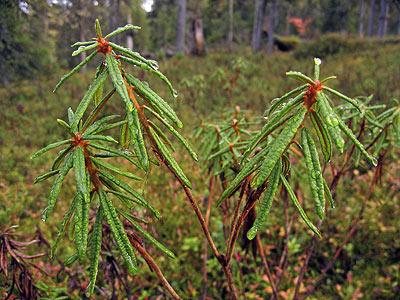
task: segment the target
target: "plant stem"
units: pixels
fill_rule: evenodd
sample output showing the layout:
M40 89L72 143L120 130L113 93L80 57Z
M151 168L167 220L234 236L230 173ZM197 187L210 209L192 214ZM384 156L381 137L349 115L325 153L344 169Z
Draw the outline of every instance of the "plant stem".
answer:
M258 236L260 235L256 235L256 239L257 245L265 270L267 276L270 284L273 291L273 294L276 299L278 299L278 295L276 287L274 282L272 276L268 262L266 258L265 254L260 237Z
M182 300L182 298L178 295L170 284L165 277L157 264L146 250L139 242L134 239L131 239L131 243L132 242L134 246L145 260L149 266L151 270L153 270L154 271L164 287L175 300Z

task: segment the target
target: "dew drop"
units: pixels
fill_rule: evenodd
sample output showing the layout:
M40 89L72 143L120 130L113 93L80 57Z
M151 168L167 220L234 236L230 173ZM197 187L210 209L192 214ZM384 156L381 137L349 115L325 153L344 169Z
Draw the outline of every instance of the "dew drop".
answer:
M173 97L176 98L178 97L178 92L176 90L173 90L172 94L173 92Z
M121 80L119 80L117 81L118 85L123 85L123 81Z

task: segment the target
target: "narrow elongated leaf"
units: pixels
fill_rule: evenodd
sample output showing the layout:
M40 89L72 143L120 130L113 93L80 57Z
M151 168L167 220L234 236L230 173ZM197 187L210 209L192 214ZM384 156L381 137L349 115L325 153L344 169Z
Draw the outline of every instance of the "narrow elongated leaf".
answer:
M304 84L292 90L280 97L275 99L271 104L271 106L269 110L268 111L268 115L270 115L281 105L289 98L305 90L308 86L308 84Z
M42 216L42 220L45 221L47 220L48 216L52 211L53 210L55 205L64 179L67 174L72 167L73 163L73 155L71 154L66 157L66 158L63 165L60 169L60 172L54 182L50 191L49 197L48 198L48 202L47 206L43 212Z
M50 144L34 153L31 157L31 159L32 159L36 158L40 156L48 151L49 151L56 148L66 144L70 144L71 142L71 140L69 138L68 140L64 140Z
M101 135L88 135L84 137L85 140L92 141L101 141L114 143L118 144L118 140L117 142L113 137L109 136Z
M329 187L327 183L326 182L325 178L323 182L324 184L324 189L326 198L327 197L330 204L331 208L335 208L335 203L333 198Z
M68 122L70 126L71 126L74 119L74 113L71 107L69 107L67 111L68 115Z
M102 235L103 209L101 205L97 211L96 215L96 219L94 224L90 242L90 254L89 252L90 266L89 276L90 280L86 292L87 297L89 297L93 294L97 277L99 261L100 251L101 253Z
M48 172L46 172L46 173L39 176L35 178L34 183L35 184L43 181L53 176L54 176L59 173L59 170L52 170Z
M325 125L321 120L317 113L313 111L312 113L311 111L311 120L313 124L313 126L316 132L321 146L321 150L323 154L325 162L327 163L330 161L332 154L332 145L328 130Z
M101 127L108 123L110 121L121 116L117 115L108 115L110 116L106 116L93 123L93 124L88 127L84 133L83 137L90 135L96 132Z
M102 132L108 130L125 125L127 122L126 120L122 120L114 123L103 125L101 126L93 132L93 133L97 134Z
M353 142L356 147L363 155L373 166L377 166L377 160L368 153L364 147L361 142L359 142L357 138L353 133L350 128L348 128L346 124L339 118L339 126L340 128L347 137Z
M149 124L155 131L160 137L167 145L173 153L174 151L175 153L175 148L167 136L163 131L162 129L158 127L155 123L149 120L148 122Z
M331 93L344 100L352 105L360 112L361 112L360 106L359 105L357 101L347 96L346 96L339 92L326 86L323 86L323 90L325 90Z
M313 85L314 85L314 81L312 79L305 75L300 72L294 71L290 71L286 72L286 74L288 77L296 79L302 82L307 83Z
M84 244L83 235L83 211L84 211L83 207L84 201L82 196L80 192L77 192L77 198L76 211L74 215L74 239L79 259L82 262L85 256L86 246L86 244Z
M130 64L138 67L146 71L148 71L154 74L167 84L168 87L171 93L175 98L177 94L177 93L175 89L173 87L171 83L165 75L158 70L151 67L147 64L130 58L123 56L121 56L120 59Z
M304 91L289 101L282 109L271 116L268 121L263 127L259 133L251 140L248 148L243 154L242 163L246 157L247 158L250 153L255 149L258 144L280 126L286 122L292 117L289 113L291 110L303 102Z
M71 128L74 132L78 131L78 125L82 118L91 101L94 99L94 96L99 87L103 83L107 76L107 72L101 72L98 77L94 79L93 83L92 83L79 104L75 112L73 121L71 125Z
M306 224L317 236L321 238L321 235L317 227L312 223L303 209L296 196L290 185L287 181L283 175L281 175L281 180L286 189L288 193L289 197L297 209L301 217Z
M301 142L305 158L309 184L315 205L315 209L321 221L324 217L325 211L325 204L324 187L321 167L319 161L318 153L314 142L311 137L306 128L303 128L301 134Z
M97 44L91 44L89 45L83 46L83 45L81 46L76 50L72 53L72 56L76 56L83 52L89 51L95 49L97 46Z
M318 58L314 58L314 80L319 80L320 75L320 71L321 59Z
M230 183L221 196L222 197L218 200L217 205L218 206L227 198L233 194L234 192L246 177L247 177L256 170L260 166L260 162L263 158L267 156L269 152L269 147L265 147L247 162L236 176Z
M71 47L75 47L86 46L93 44L97 44L97 42L95 41L78 41L71 45Z
M184 173L171 154L168 149L165 145L161 140L154 130L150 127L150 132L156 144L158 149L159 155L163 156L162 157L173 171L178 178L188 187L191 188L191 184L190 182Z
M106 54L106 57L107 69L112 81L115 88L118 93L125 104L127 111L130 112L134 110L135 109L132 102L129 97L127 89L120 70L119 67L118 62L113 55L114 54L108 53L110 54Z
M85 164L85 158L84 154L83 149L82 147L76 147L74 151L73 162L75 174L76 182L78 189L78 190L82 195L83 199L85 203L89 203L90 201L90 193L87 184L87 176Z
M158 220L161 216L160 212L150 204L143 198L140 200L136 198L125 194L115 190L110 190L106 191L115 195L123 202L126 203L126 201L133 202L141 206L149 209ZM114 184L114 188L119 186ZM111 183L112 185L112 181L107 183Z
M71 132L71 129L69 124L63 120L61 119L57 119L57 123L67 130L69 132Z
M129 127L127 117L125 117L126 121L126 123L121 126L120 131L120 136L119 140L120 144L123 148L128 148L131 142L131 139Z
M176 130L175 129L171 124L156 112L150 108L146 106L146 109L150 111L156 118L162 122L165 126L181 143L184 146L195 161L198 161L198 159L197 155L192 148L187 140Z
M91 147L108 152L113 155L115 156L122 157L126 159L134 165L139 168L140 167L136 161L130 156L123 151L105 146L100 145L96 143L91 142L89 145Z
M267 179L270 175L274 167L296 134L299 127L303 121L305 115L307 111L305 107L302 106L293 118L290 119L285 125L285 126L279 134L274 140L271 144L268 157L267 156L262 164L254 186L257 187L261 186Z
M108 39L114 36L124 32L128 30L140 30L141 28L140 26L136 26L131 24L128 24L122 27L119 27L115 30L105 36L104 39Z
M124 260L128 268L129 273L133 275L137 273L137 264L136 259L133 248L130 242L122 223L119 219L117 215L116 211L112 203L107 196L105 192L100 188L98 192L101 205L104 211L104 214L109 225L115 241Z
M73 147L71 144L69 147L64 149L60 151L59 152L56 158L53 162L51 169L52 170L58 170L59 167L62 161L66 156L73 148Z
M340 129L338 126L339 121L337 115L333 111L323 93L319 92L317 95L317 100L319 111L318 109L318 114L320 114L321 120L327 124L327 128L330 136L336 147L342 154L344 150L344 144L345 144L344 140L341 135Z
M132 139L134 151L144 171L148 172L149 168L149 160L147 150L144 139L142 129L138 115L137 111L133 110L132 112L127 114L127 119L130 132Z
M271 208L274 197L278 189L279 184L280 180L281 169L282 169L281 161L279 160L276 164L273 171L271 176L267 187L264 193L264 195L260 209L257 212L257 217L251 229L247 233L247 238L250 240L254 239L258 231L264 227L268 215Z
M75 211L76 207L77 199L76 195L75 195L70 206L67 211L63 218L63 219L59 227L57 235L53 243L52 244L50 254L51 259L55 258L54 257L59 243L63 237L65 233L68 222L69 223L72 216Z
M167 255L172 258L176 258L175 254L165 246L156 239L149 233L145 230L139 225L127 214L123 212L122 213L123 215L136 229L138 231L148 240L157 248Z
M76 66L68 73L61 78L61 79L57 84L53 91L54 92L56 92L59 87L69 78L79 71L82 67L88 63L96 56L97 52L96 50L89 55L82 61Z
M112 42L109 42L109 45L114 49L112 50L118 51L124 55L125 55L132 58L142 62L148 64L149 66L156 67L154 63L153 62L148 60L142 56L137 52L135 52L129 49L116 44Z
M182 128L184 124L180 121L175 112L166 101L159 96L148 86L140 81L140 80L127 73L126 78L129 84L135 88L135 92L141 96L144 99L150 103L153 108L157 109L157 112L161 114L161 115L165 115L179 127L177 128Z
M141 178L137 176L132 173L120 170L120 169L100 159L92 158L92 161L96 162L94 163L108 169L120 175L130 178L134 180L142 180Z

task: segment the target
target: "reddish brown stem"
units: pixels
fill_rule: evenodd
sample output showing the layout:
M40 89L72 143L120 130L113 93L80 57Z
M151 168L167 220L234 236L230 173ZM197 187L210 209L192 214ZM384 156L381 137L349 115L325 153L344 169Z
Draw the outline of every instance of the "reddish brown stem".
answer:
M166 289L173 299L177 300L181 300L182 299L175 291L163 274L161 270L157 264L143 246L137 241L133 239L131 239L131 241L136 249L145 260L149 266L151 270L153 270L154 271L164 287Z
M268 262L266 258L263 246L260 238L258 234L256 237L257 245L265 270L265 272L268 278L270 284L273 291L273 294L276 299L278 299L278 293L272 276Z

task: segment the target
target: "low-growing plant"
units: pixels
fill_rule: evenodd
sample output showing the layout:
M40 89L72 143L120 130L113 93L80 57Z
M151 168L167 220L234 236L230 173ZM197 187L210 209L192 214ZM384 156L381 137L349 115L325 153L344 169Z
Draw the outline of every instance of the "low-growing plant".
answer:
M158 69L157 63L110 41L112 37L127 30L140 29L132 25L127 25L103 36L99 22L95 21L97 37L90 41L74 43L73 47L79 47L72 55L77 55L85 51L93 51L57 84L55 91L69 78L97 55L102 58L92 82L76 109L68 108L68 120L56 120L70 137L47 146L33 154L34 159L50 150L63 146L48 172L36 178L35 183L55 177L42 218L46 220L55 208L64 179L73 168L76 181L76 192L60 225L58 233L52 247L51 256L55 255L58 245L67 231L73 237L77 252L67 259L67 265L77 261L83 264L89 259L89 282L86 292L88 296L94 294L105 229L111 231L116 246L130 274L135 275L138 270L137 252L157 275L164 287L174 299L182 299L169 283L152 257L143 245L142 237L172 259L176 255L151 235L143 226L147 221L145 212L151 212L151 219L160 219L160 213L144 197L142 191L129 184L120 177L140 182L155 166L164 165L180 184L201 226L207 242L226 277L231 297L238 300L240 294L235 285L230 264L241 227L249 240L255 240L276 299L278 290L272 279L258 233L265 228L268 215L280 188L292 203L307 226L316 237L321 237L320 226L325 216L328 204L333 208L332 185L328 185L324 176L325 166L332 163L334 145L341 154L346 149L345 136L349 139L362 156L366 159L368 168L377 165L377 160L370 154L334 108L331 96L344 101L359 115L378 124L374 115L357 100L344 95L325 85L333 76L320 80L320 60L315 58L313 79L299 72L287 71L287 76L301 81L301 85L275 100L265 114L266 124L259 130L248 130L253 126L257 127L258 123L241 117L238 107L234 112L234 117L220 124L203 124L196 136L203 140L201 151L206 173L210 176L210 194L212 181L219 177L223 192L216 204L221 206L239 190L241 195L234 203L233 213L225 210L225 219L232 218L225 252L221 253L209 228L210 196L205 217L191 193L192 184L174 157L175 147L171 140L171 135L184 147L193 160L197 160L197 155L188 142L178 131L183 125L171 106L145 83L130 73L128 69L129 65L157 76L169 87L171 94L174 98L178 95L169 80ZM320 221L316 225L306 212L290 182L296 171L293 158L303 166L307 175L308 187L315 211ZM122 100L124 116L110 115L99 117L115 94ZM131 163L135 169L134 173L123 170L108 160L122 158ZM107 78L111 80L112 88L104 94ZM394 123L398 124L398 113L390 112ZM105 133L115 134L115 129L119 129L119 138ZM238 71L243 66L239 60ZM255 204L261 202L256 212ZM385 114L381 119L389 119Z

